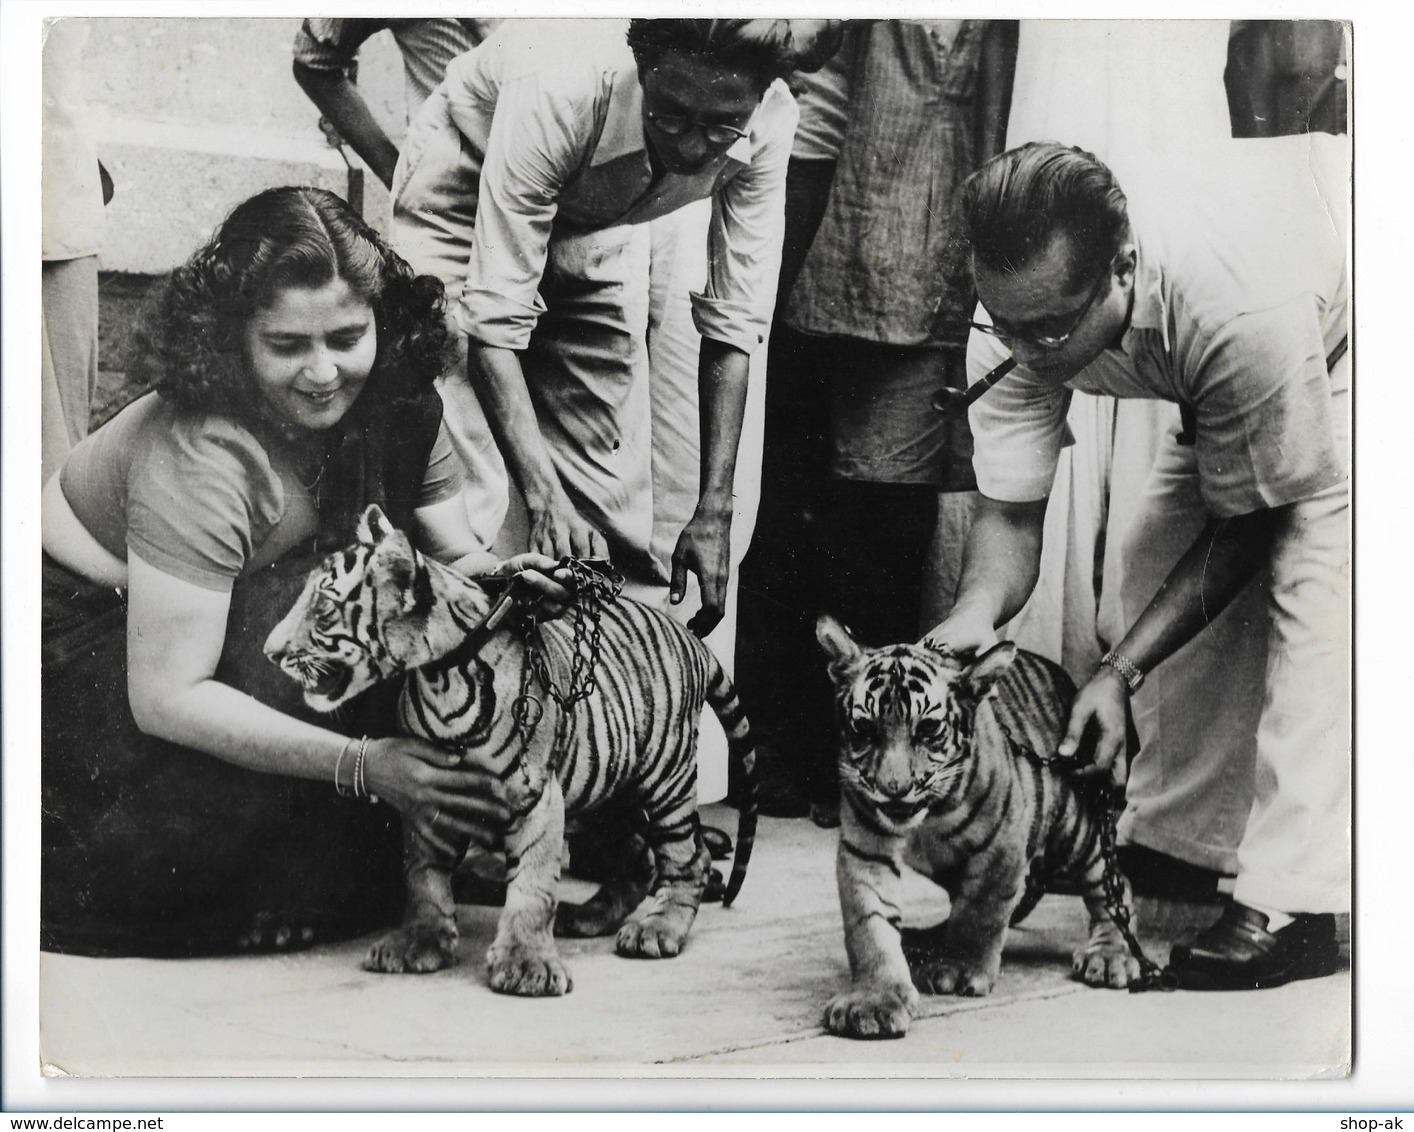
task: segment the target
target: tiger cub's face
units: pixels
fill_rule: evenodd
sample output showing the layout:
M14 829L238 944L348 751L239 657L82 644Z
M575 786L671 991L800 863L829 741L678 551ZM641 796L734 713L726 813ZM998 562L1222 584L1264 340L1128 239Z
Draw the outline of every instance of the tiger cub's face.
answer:
M841 788L899 833L920 823L932 801L945 797L964 771L972 751L972 728L976 708L1015 655L1015 646L1003 642L972 663L921 645L900 644L874 649L863 649L839 622L826 614L817 623L817 636L829 659L829 671L835 690L837 724L839 729Z
M435 600L425 563L402 533L391 525L378 507L371 506L361 519L356 543L327 557L310 575L295 605L268 636L263 649L268 658L303 687L305 700L313 709L327 713L379 681L413 668L429 659L419 647Z

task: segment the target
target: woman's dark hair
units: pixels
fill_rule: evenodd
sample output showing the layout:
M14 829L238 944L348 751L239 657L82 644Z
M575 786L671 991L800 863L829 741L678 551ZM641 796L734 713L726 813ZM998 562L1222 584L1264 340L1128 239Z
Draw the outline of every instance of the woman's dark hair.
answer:
M711 62L744 69L755 77L757 89L762 92L777 78L785 78L797 71L817 71L840 47L844 21L789 19L632 19L626 39L640 67L655 65L666 52L674 51L699 56Z
M1091 154L1077 148L1048 142L1030 143L996 156L968 177L957 191L951 224L952 258L950 275L957 279L974 261L996 271L1020 267L1046 251L1057 233L1067 236L1071 286L1095 280L1117 254L1130 233L1126 199L1109 169Z
M272 304L280 290L291 287L316 288L340 278L373 308L377 330L377 354L368 385L389 397L411 395L430 386L443 369L447 346L442 283L430 276L416 276L409 265L335 193L314 187L285 187L266 190L236 207L205 246L161 282L135 335L132 377L184 406L247 418L261 409L246 372L242 333L251 314Z

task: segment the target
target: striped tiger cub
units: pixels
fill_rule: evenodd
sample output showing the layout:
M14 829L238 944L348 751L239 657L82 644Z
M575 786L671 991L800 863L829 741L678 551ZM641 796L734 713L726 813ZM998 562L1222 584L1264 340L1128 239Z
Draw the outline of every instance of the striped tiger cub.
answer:
M1105 818L1082 783L1032 756L1051 757L1063 736L1075 688L1062 668L1004 642L969 663L920 644L863 649L837 621L826 615L816 624L836 696L842 807L837 873L852 987L829 1002L823 1023L832 1032L857 1039L904 1035L918 1004L918 990L936 994L987 995L998 976L1006 930L1030 912L1044 891L1083 895L1091 921L1088 942L1074 954L1073 971L1089 985L1123 987L1138 976L1139 968L1105 910L1100 824ZM910 964L905 958L898 893L904 861L948 891L951 911L936 946Z
M354 544L329 556L308 578L300 598L267 640L266 653L305 688L306 703L327 712L378 681L406 676L398 704L404 730L445 746L459 747L500 774L515 818L506 834L507 898L487 959L491 989L518 995L547 996L567 994L573 983L555 948L553 933L565 818L619 805L642 808L656 867L645 912L619 927L615 947L623 955L654 958L678 955L697 913L711 870L697 815L697 725L705 699L723 722L735 767L741 811L735 858L723 904L731 904L742 886L755 835L754 758L747 723L729 679L705 645L665 613L625 598L602 607L594 691L567 710L537 686L544 711L534 728L518 729L509 707L521 692L527 640L519 617L508 618L476 651L463 647L491 605L480 584L420 554L374 505L363 514ZM458 937L450 878L455 865L412 832L405 837L408 901L402 926L373 945L363 966L389 972L436 970L455 962ZM536 628L547 672L560 688L567 687L577 644L568 618L543 622ZM596 899L621 906L609 929L638 904L637 895L601 891Z

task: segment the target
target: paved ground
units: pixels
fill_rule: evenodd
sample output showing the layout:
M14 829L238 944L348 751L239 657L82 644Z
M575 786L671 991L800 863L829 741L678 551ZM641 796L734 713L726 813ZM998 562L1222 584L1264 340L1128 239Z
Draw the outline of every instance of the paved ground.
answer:
M1010 939L1000 984L988 999L929 998L906 1039L862 1044L828 1036L818 1024L825 1001L848 982L833 876L834 835L806 822L764 819L749 878L734 908L704 907L684 955L668 962L631 961L613 955L612 940L568 941L562 949L576 983L569 997L524 1001L490 992L481 960L495 923L493 907L463 907L462 965L430 976L380 976L359 969L366 939L294 955L186 961L101 960L45 955L41 966L41 1056L57 1072L82 1075L431 1076L612 1074L686 1076L874 1074L932 1077L1311 1078L1341 1075L1351 1052L1351 986L1348 973L1270 991L1238 994L1129 993L1088 989L1070 980L1068 955L1084 929L1079 900L1050 897ZM944 917L947 898L921 878L913 878L907 912L909 921L925 925ZM1171 941L1149 932L1144 941L1161 962ZM713 806L711 820L732 829L733 812Z

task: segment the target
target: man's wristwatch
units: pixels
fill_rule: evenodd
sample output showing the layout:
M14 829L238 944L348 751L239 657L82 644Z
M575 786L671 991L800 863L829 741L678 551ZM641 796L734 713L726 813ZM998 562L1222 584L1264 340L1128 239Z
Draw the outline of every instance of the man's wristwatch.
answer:
M1141 687L1145 679L1145 673L1138 668L1130 659L1117 651L1111 650L1100 660L1100 665L1109 667L1120 675L1131 695L1137 692Z

